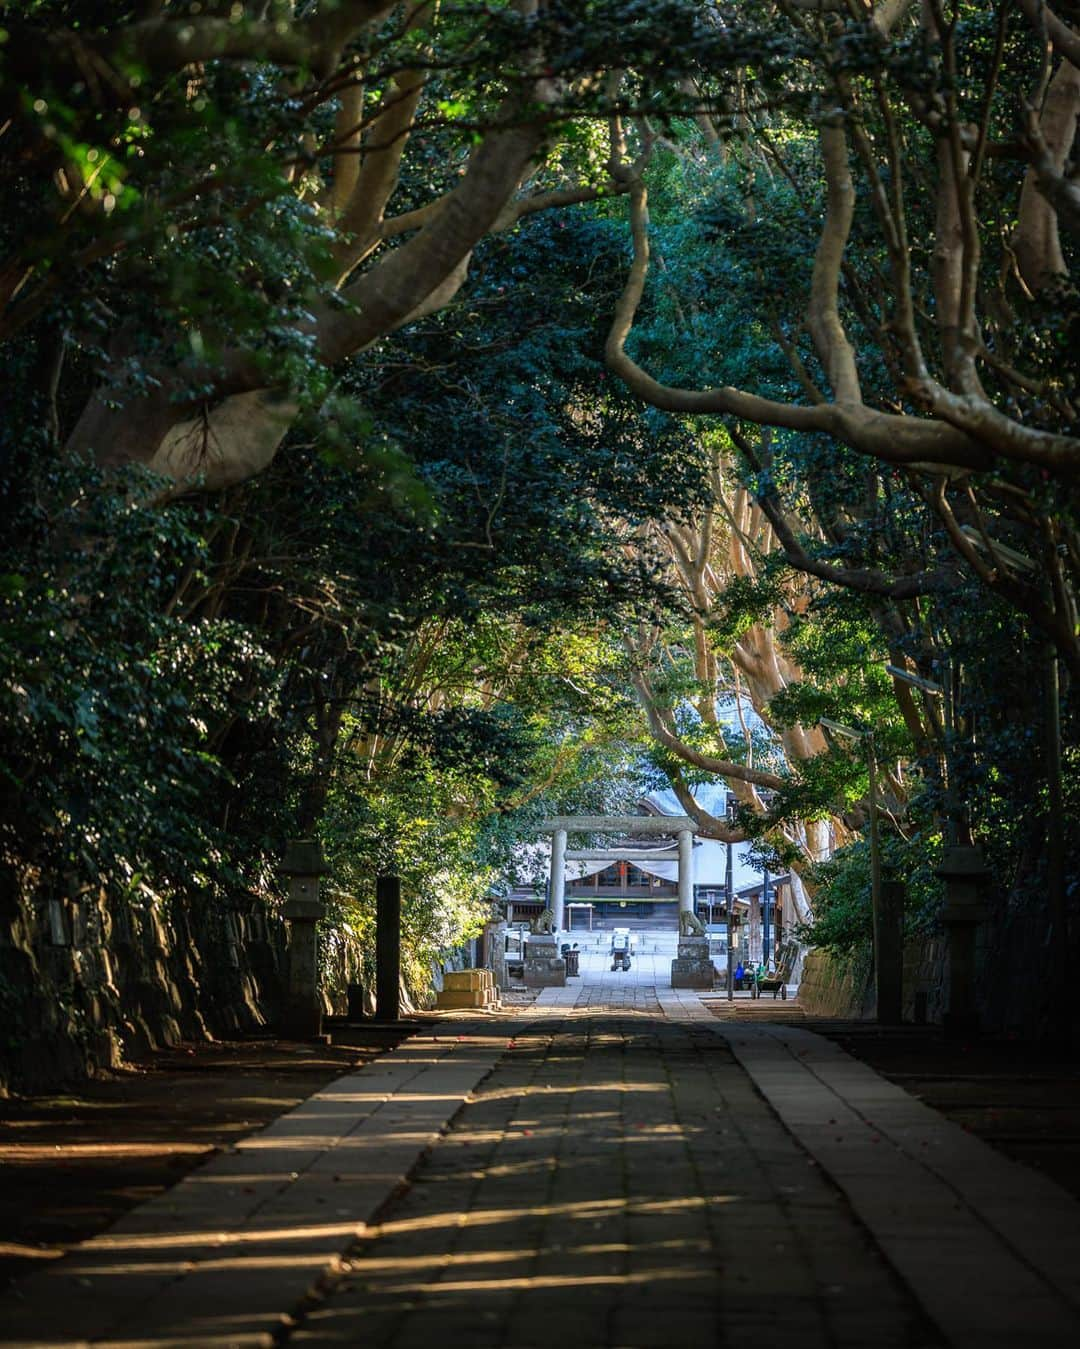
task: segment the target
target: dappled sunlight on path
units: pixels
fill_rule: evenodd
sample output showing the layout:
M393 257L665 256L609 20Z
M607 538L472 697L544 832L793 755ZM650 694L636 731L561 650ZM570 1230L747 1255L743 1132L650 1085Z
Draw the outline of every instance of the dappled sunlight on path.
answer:
M418 1174L414 1184L348 1261L348 1269L291 1338L303 1345L351 1344L361 1327L365 1345L557 1345L654 1345L718 1343L727 1329L780 1335L798 1330L806 1344L934 1344L887 1271L850 1222L845 1206L781 1129L715 1034L661 1018L615 1016L581 1005L517 1033L513 1046ZM851 1307L838 1288L833 1311L820 1300L812 1248L824 1225L842 1248L849 1285L871 1281L878 1310L849 1340L835 1339Z
M332 1083L51 1267L27 1279L5 1306L1 1344L124 1347L281 1345L562 1349L566 1341L595 1349L798 1341L801 1349L926 1349L1013 1346L1021 1323L1049 1347L1080 1341L1080 1205L1055 1187L999 1156L820 1037L797 1028L798 1007L742 999L718 1021L714 999L670 988L645 961L626 974L596 968L513 1014L434 1019L396 1050ZM976 1301L968 1292L976 1275L987 1285Z

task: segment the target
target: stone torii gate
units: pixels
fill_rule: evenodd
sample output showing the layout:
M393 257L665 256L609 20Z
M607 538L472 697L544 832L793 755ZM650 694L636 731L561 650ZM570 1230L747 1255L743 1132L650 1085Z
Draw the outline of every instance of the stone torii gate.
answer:
M670 859L670 852L663 849L647 850L611 849L606 851L591 849L566 851L568 832L614 833L633 836L675 834L677 842L679 912L694 913L693 859L692 854L695 822L688 816L621 816L559 816L544 821L541 828L552 835L550 894L549 904L553 912L555 931L563 930L565 911L565 864L567 860L594 861L617 860L641 861Z

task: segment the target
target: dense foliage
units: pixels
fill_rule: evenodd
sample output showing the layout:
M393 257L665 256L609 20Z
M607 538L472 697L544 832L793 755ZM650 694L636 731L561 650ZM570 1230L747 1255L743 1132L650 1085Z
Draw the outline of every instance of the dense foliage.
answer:
M404 876L411 983L421 991L431 962L476 929L516 847L547 809L627 802L641 786L668 781L706 833L755 839L763 862L795 873L807 934L833 950L855 950L868 934L866 734L875 737L887 870L908 882L910 934L934 932L942 899L934 868L950 844L979 844L989 862L990 961L1067 949L1076 888L1077 621L1075 182L1070 167L1080 95L1075 34L1050 6L593 0L586 4L160 3L101 6L90 0L25 0L0 6L0 334L5 365L0 426L0 714L6 735L0 786L0 946L43 955L50 903L114 896L159 914L274 910L284 840L317 835L330 857L327 981L369 958L373 876L392 866ZM711 817L694 790L723 777L740 800L738 823Z

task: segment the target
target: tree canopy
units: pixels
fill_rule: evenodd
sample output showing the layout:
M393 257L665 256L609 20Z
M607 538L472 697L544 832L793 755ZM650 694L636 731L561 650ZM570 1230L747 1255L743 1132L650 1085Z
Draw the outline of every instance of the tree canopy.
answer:
M276 905L284 839L318 835L332 858L333 938L364 958L375 872L395 864L406 879L408 937L417 992L429 961L477 928L493 886L545 810L622 803L667 782L706 834L757 840L763 858L792 870L809 937L848 950L866 937L866 760L828 721L874 732L890 867L910 882L910 931L934 931L941 904L934 866L950 840L980 843L992 864L989 968L1000 977L1012 952L1067 951L1076 893L1077 468L1076 128L1080 39L1069 4L816 0L428 3L27 0L0 5L0 345L5 365L0 451L6 518L0 549L0 710L7 728L0 851L6 878L0 941L37 951L46 899L117 896L158 911ZM708 812L698 789L723 779L740 801L736 823Z

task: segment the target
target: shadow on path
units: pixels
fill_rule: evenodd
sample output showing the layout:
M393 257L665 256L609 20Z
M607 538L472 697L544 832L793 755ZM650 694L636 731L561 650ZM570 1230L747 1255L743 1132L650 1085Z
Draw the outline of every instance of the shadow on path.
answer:
M570 1018L541 1020L520 1029L507 1053L418 1172L408 1192L385 1210L378 1228L349 1257L348 1268L289 1338L289 1344L398 1346L649 1346L782 1343L789 1334L802 1346L933 1346L941 1342L853 1218L844 1200L779 1123L713 1030L684 1023L579 1009Z

